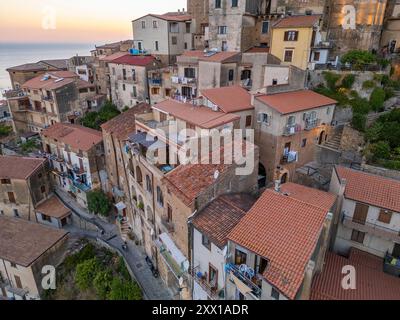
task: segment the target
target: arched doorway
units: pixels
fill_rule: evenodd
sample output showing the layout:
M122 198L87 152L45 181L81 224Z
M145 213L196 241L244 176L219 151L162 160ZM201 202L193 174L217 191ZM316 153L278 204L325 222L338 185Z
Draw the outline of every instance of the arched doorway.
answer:
M259 165L258 176L258 185L260 189L266 187L266 170L264 166L260 163Z
M322 131L320 134L318 144L321 145L324 141L325 133L326 135L325 131Z

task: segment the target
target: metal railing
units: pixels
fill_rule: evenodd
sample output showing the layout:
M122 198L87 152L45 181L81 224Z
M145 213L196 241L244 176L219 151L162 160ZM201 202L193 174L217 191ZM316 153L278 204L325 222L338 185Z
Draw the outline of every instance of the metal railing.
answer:
M320 119L310 119L305 121L305 130L311 130L319 126L320 124Z
M287 125L284 127L283 134L284 136L288 136L296 134L297 130L297 124L292 124L294 125Z
M210 299L214 300L218 300L222 299L220 293L223 292L223 288L219 289L217 283L216 285L210 284L207 278L207 274L206 272L202 273L199 266L190 269L189 272L192 277L197 284L205 291Z

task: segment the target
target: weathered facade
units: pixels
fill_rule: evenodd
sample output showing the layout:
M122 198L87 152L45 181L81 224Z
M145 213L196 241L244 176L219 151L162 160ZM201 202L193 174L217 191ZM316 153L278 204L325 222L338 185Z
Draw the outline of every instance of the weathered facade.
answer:
M192 18L192 22L194 26L193 42L193 46L196 50L200 50L204 49L208 47L209 13L209 0L187 0L187 9L189 14Z

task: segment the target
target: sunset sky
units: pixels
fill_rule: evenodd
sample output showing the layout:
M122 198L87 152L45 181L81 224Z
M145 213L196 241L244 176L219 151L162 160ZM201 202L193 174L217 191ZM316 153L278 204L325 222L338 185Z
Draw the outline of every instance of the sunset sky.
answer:
M0 42L51 42L92 43L100 41L115 41L132 38L131 20L149 13L161 13L186 8L186 0L68 0L14 0L2 2L0 12Z

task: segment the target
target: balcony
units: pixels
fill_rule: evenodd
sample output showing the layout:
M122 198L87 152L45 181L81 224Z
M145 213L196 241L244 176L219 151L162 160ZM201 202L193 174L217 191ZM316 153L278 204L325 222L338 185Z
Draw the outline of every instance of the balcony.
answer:
M240 281L243 285L247 287L249 292L250 293L257 299L261 299L262 290L260 284L256 284L256 282L260 282L258 278L259 277L253 277L253 279L251 279L241 271L241 267L233 264L227 264L226 267L228 280L234 283L238 281Z
M284 154L281 160L281 165L293 163L297 161L298 157L298 152L292 151L291 151L286 154Z
M192 78L184 77L173 76L172 78L171 76L171 80L173 84L181 84L183 85L196 84L197 80L196 78Z
M294 135L298 132L300 131L299 128L300 127L296 124L292 124L294 125L287 125L284 127L283 134L285 136L289 136Z
M400 277L400 259L394 257L389 254L386 254L384 262L384 272L392 275L398 277Z
M342 215L342 221L343 225L351 229L355 229L359 231L363 232L379 237L391 240L396 242L400 242L400 235L399 231L394 230L380 225L364 221L358 221L347 215Z
M218 286L214 284L210 284L210 283L207 279L207 273L202 273L200 270L199 266L190 270L190 274L196 283L207 293L208 297L212 300L223 300L224 298L224 289L222 289L218 290Z
M161 86L162 84L162 79L160 78L152 78L149 80L151 85L156 86Z
M316 128L320 125L321 122L320 119L310 119L305 121L305 128L303 129L308 130L312 130Z
M241 86L245 88L252 88L252 84L253 84L251 79L244 79L246 80L241 80Z
M157 121L152 113L147 114L139 115L136 117L136 121L144 126L149 128L150 129L165 129L167 134L168 128L171 122L171 121L168 120L164 121Z
M42 95L42 97L41 97L43 101L52 101L50 102L54 101L53 97L51 96L46 95Z

